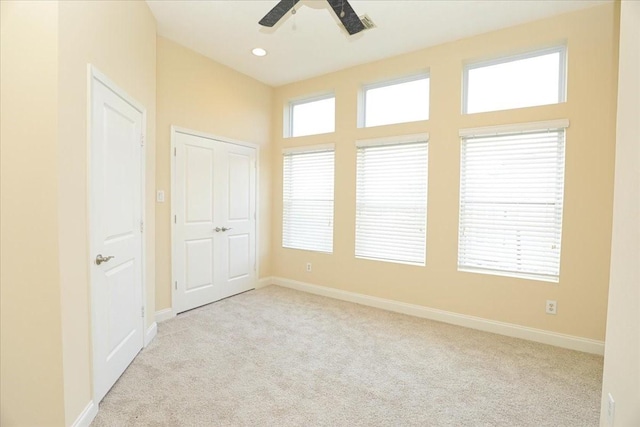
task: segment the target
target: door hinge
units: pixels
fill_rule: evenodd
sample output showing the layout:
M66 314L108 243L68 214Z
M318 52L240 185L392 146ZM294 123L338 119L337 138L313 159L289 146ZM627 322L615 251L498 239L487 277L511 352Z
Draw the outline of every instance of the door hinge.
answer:
M177 222L177 215L174 215L174 224L178 223Z
M177 290L177 281L175 281L174 284L174 289Z
M140 137L140 145L143 146L144 146L144 134L141 134Z
M141 317L143 317L144 319L145 315L145 310L144 306L142 307L141 308Z
M142 233L144 230L144 225L143 221L140 221L140 232Z
M177 149L178 148L174 147L174 156L178 155L177 154Z

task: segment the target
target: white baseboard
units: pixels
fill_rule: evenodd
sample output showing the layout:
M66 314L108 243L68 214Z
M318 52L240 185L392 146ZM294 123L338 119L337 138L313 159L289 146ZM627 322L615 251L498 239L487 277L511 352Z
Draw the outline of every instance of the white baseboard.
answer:
M157 311L155 314L155 317L156 323L159 323L172 318L176 316L172 308L168 308Z
M598 355L604 355L604 342L596 340L569 335L502 322L407 303L365 295L333 288L306 283L278 277L272 277L269 283L310 293L400 313L470 328L512 337L518 338Z
M157 334L157 323L153 321L153 324L147 328L147 330L145 334L144 343L144 347L147 347L155 337Z
M96 416L98 412L98 405L94 404L94 402L90 401L85 408L79 415L71 426L72 427L89 427L89 426Z
M259 289L270 285L274 283L274 281L273 283L274 278L269 276L270 277L265 277L258 280L256 287L256 289Z

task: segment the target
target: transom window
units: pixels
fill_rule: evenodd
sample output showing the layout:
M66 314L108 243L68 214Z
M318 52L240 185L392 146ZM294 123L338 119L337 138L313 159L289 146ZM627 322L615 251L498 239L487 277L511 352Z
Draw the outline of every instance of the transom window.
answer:
M463 94L464 92L463 112L468 114L560 103L566 101L566 47L562 46L493 60L470 64L464 67Z
M284 127L289 131L285 136L295 137L335 132L335 96L331 94L313 98L290 102L288 118L289 122L289 126Z
M459 270L494 274L558 282L560 269L564 180L565 128L569 122L559 121L546 124L534 124L518 129L511 126L509 131L483 130L462 131L458 263Z
M424 120L429 119L429 99L430 81L428 73L415 76L363 86L363 98L360 123L361 127L368 127Z

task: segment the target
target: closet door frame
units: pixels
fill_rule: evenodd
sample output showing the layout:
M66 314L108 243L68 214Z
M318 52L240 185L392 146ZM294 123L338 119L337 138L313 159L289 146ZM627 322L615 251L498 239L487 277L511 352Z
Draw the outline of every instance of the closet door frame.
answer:
M176 249L175 251L175 220L178 209L175 198L173 196L176 192L176 155L176 137L178 133L186 134L213 140L225 143L247 147L255 150L256 158L256 164L255 201L256 205L255 236L255 252L256 274L255 279L257 288L259 282L260 260L258 248L260 247L260 230L258 218L260 218L260 160L260 149L259 145L252 143L233 139L173 125L171 127L171 145L170 149L171 169L171 214L170 218L171 228L171 308L167 310L162 310L161 320L177 316L176 285L178 279L175 276Z

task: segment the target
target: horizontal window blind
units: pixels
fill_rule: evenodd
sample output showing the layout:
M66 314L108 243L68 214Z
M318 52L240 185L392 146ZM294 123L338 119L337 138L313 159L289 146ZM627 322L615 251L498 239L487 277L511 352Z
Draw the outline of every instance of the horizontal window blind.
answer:
M333 247L334 178L334 150L324 149L320 151L300 152L289 152L284 154L283 177L283 232L282 247L332 253Z
M519 277L525 277L558 282L560 264L564 179L565 129L550 130L483 136L462 137L458 266L462 270L477 270Z
M425 265L427 188L428 148L426 140L417 142L381 145L375 143L359 145L357 149L356 239L355 257L397 262L404 262Z

